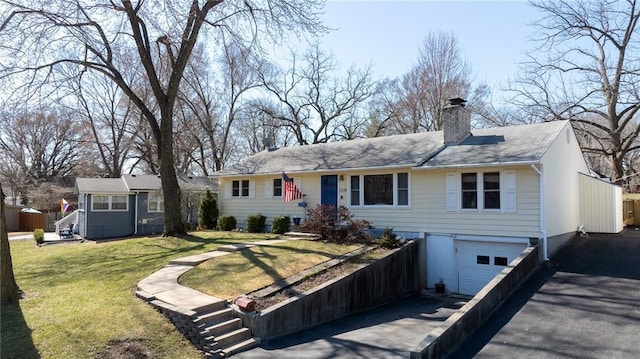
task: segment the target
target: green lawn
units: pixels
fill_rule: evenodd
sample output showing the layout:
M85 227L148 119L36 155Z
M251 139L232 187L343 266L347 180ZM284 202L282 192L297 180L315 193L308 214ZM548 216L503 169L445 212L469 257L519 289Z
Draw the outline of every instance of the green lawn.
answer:
M361 245L344 245L328 243L317 241L296 240L264 246L258 246L213 259L203 263L181 276L180 283L219 298L232 299L244 294L260 289L277 281L288 277L310 267L359 248Z
M201 358L201 354L180 334L170 322L148 305L133 295L139 281L165 265L172 259L213 250L219 246L225 244L263 240L275 236L222 232L198 232L185 239L159 237L130 239L95 244L94 242L51 245L36 247L33 241L11 241L11 250L16 281L27 296L17 305L3 305L0 314L1 331L0 354L1 359L16 358L95 358L98 353L104 350L109 342L127 340L143 340L155 353L157 358Z

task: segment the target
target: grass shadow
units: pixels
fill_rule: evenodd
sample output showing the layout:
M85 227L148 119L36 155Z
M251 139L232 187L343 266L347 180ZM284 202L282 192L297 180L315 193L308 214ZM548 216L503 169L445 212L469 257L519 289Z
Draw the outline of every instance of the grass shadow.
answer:
M19 302L12 304L3 304L0 308L0 344L0 357L4 359L19 358L40 358L40 354L35 346L32 337L32 331L28 326L26 322Z

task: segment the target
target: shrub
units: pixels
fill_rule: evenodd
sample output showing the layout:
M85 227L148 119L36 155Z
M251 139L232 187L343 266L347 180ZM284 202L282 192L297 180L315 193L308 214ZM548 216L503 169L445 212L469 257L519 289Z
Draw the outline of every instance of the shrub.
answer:
M230 231L236 228L236 220L234 216L228 215L223 216L219 217L218 222L218 229L225 231Z
M44 237L45 233L43 229L35 229L33 232L33 237L37 245L40 245L44 243Z
M273 219L272 224L272 233L280 234L284 234L285 232L289 231L291 224L291 218L288 216L278 216Z
M380 247L384 248L388 248L390 249L399 247L400 243L395 233L393 233L393 228L391 228L387 227L384 231L380 239L379 243Z
M338 243L342 243L365 242L371 240L362 230L371 226L369 221L363 220L353 220L354 215L344 206L337 207L328 205L319 205L308 210L307 218L301 226L304 229L319 236L321 240Z
M211 229L215 228L218 217L219 211L218 213L217 202L215 198L208 188L201 200L198 213L198 229L201 230L207 229Z
M266 217L260 213L253 215L249 215L247 218L247 231L251 233L262 233L264 230L265 223L266 221Z

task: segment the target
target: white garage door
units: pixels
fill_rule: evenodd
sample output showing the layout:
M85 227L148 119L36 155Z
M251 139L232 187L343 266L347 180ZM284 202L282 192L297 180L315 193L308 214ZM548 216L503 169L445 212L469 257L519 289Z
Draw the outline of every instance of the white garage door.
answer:
M462 294L474 295L479 291L512 261L521 254L527 245L523 243L504 243L472 241L459 241L456 241L456 248L458 263L458 292Z

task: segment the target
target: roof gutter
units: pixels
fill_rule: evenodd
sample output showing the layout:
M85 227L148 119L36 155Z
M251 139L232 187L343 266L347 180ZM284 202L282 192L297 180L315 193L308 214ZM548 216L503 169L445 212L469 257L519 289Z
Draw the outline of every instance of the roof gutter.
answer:
M536 165L532 164L531 167L539 176L539 181L540 201L539 199L540 207L540 237L542 241L542 246L543 258L546 262L549 260L548 255L548 250L547 235L545 219L545 184L543 172Z
M488 167L493 166L502 166L500 167L509 166L524 166L529 165L533 166L540 163L539 161L512 161L508 162L489 162L483 163L461 164L448 165L436 166L420 166L412 167L412 170L424 170L447 169L472 168Z
M305 174L328 173L334 174L343 172L341 173L352 171L375 171L383 169L415 169L412 164L407 164L403 165L395 165L385 166L365 167L347 168L327 169L321 169L301 170L297 171L293 170L288 170L284 171L288 174ZM216 177L221 177L225 178L238 177L265 176L282 176L282 171L277 172L252 173L240 174L229 174L213 175Z

